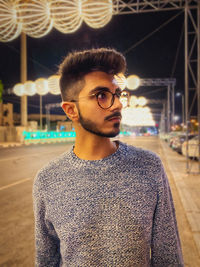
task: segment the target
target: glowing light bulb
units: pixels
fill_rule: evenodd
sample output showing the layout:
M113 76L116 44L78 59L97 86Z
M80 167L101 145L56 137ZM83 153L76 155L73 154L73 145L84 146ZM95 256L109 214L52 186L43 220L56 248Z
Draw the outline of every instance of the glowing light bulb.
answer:
M43 78L40 78L35 81L36 88L36 92L40 95L44 95L48 93L49 89L48 85L48 81L47 80Z
M138 76L135 75L131 75L127 77L127 88L131 90L134 90L138 88L140 84L140 80Z
M84 20L90 27L95 28L99 28L103 27L111 20L113 12L113 7L112 0L82 0L82 16Z
M15 85L13 89L13 91L17 96L21 96L25 95L25 91L24 84L20 83L19 83Z
M2 42L6 42L11 41L18 37L20 35L22 27L22 24L18 21L16 9L16 2L11 0L6 0L8 1L2 0L0 0L0 41Z
M60 94L60 89L59 82L60 76L58 75L52 75L54 76L51 76L48 78L48 82L49 92L56 95Z
M147 103L147 99L144 97L139 97L138 100L138 105L141 106L145 106Z
M122 91L123 90L124 90L126 86L126 79L123 73L118 73L120 74L116 74L114 77L114 78L116 82Z
M50 15L50 6L48 1L44 0L31 0L27 1L21 0L17 0L16 3L16 7L18 12L19 20L22 21L22 31L24 32L28 35L32 37L38 38L44 36L49 33L53 26L53 22Z
M36 92L36 88L35 83L31 81L28 81L24 83L24 86L25 94L29 96L33 96Z
M50 4L52 18L54 27L61 32L66 33L71 33L77 30L80 26L82 22L81 11L81 1L77 0L52 0Z

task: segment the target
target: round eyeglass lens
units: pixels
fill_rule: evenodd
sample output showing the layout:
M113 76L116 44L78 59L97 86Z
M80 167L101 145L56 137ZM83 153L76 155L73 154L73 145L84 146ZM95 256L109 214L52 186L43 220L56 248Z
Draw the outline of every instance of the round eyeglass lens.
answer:
M113 96L111 92L106 91L104 92L99 92L97 96L98 103L100 106L101 107L105 109L111 107L113 103Z

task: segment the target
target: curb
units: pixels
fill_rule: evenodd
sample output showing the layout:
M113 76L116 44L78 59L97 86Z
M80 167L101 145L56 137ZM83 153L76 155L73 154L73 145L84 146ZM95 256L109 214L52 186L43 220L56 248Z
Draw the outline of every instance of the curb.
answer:
M8 142L0 143L0 149L3 148L19 147L23 146L38 145L51 144L66 143L74 143L74 140L62 140L46 141L44 142L43 140L39 142L31 142L33 143L29 142L19 143L15 142L11 143Z

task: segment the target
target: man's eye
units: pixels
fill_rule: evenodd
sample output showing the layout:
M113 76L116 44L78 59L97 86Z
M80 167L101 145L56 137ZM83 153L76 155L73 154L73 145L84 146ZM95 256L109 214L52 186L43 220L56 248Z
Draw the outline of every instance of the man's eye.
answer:
M105 92L101 92L99 93L98 94L98 99L104 100L107 99L107 93Z

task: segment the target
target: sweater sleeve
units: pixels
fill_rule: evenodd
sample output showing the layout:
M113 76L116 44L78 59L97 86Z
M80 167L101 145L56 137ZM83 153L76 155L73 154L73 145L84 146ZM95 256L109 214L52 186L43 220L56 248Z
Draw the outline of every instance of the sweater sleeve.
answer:
M34 206L35 224L35 255L36 253L35 262L35 266L39 267L48 266L52 267L59 266L60 266L60 243L55 230L53 226L45 217L46 213L45 202L43 198L40 186L39 179L36 179L33 188L33 202Z
M175 211L172 197L171 192L169 185L168 180L163 167L161 163L161 168L159 180L158 184L158 188L157 203L154 215L152 234L151 257L151 266L184 266L179 236L176 219Z

